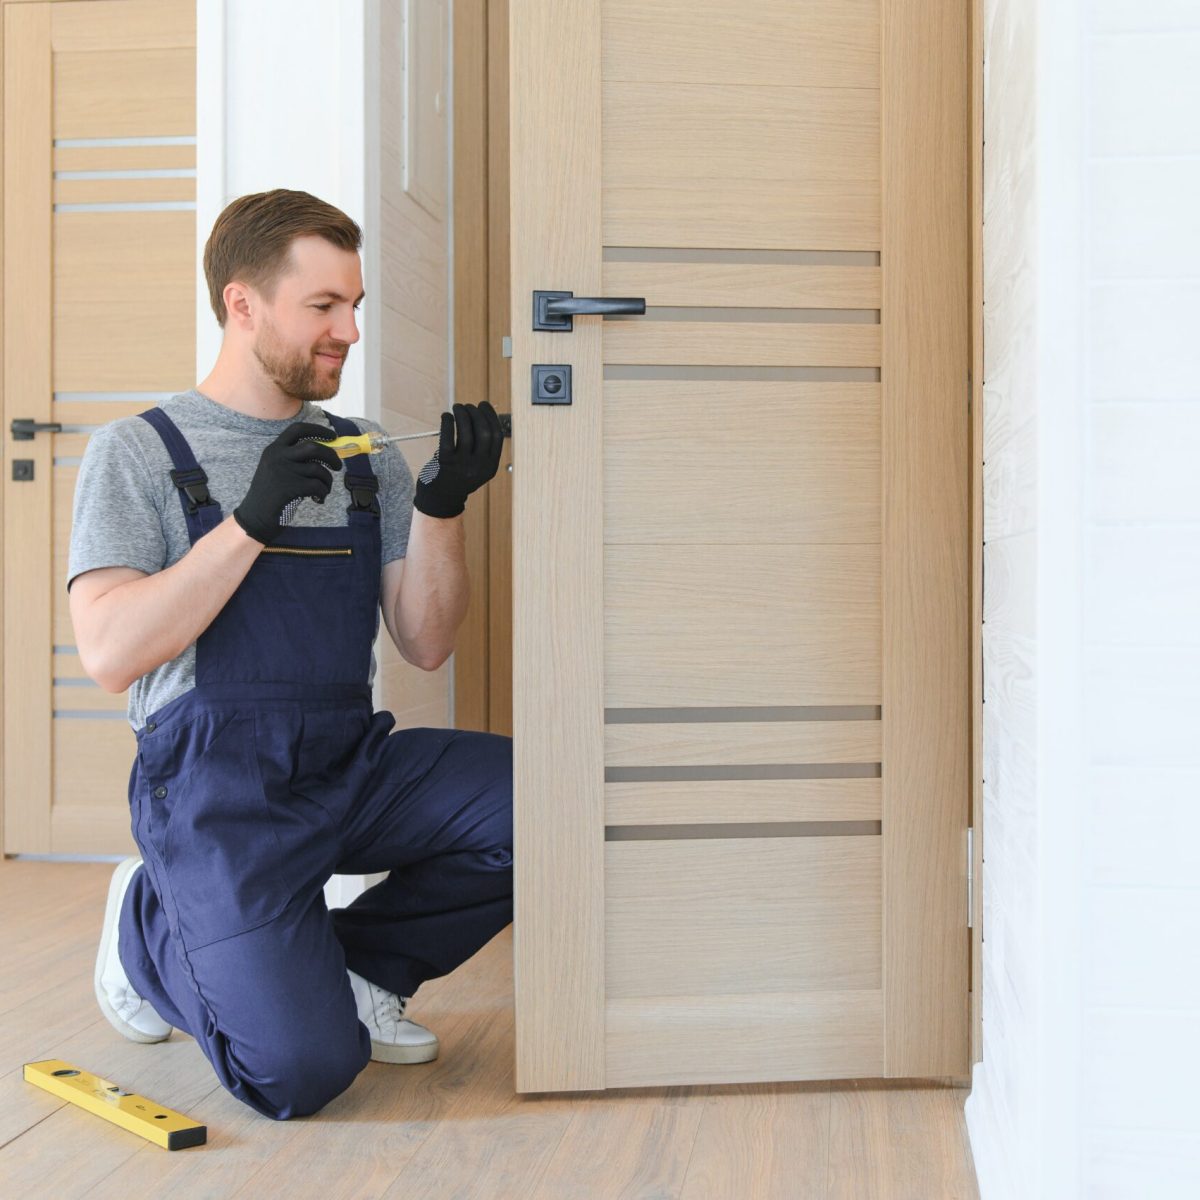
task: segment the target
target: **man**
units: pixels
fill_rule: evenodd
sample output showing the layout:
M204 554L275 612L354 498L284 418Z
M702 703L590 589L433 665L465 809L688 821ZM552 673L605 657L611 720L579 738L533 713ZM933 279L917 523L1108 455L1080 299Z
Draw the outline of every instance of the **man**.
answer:
M273 1119L313 1113L346 1088L370 1059L411 1064L437 1057L437 1036L404 1016L420 982L451 972L512 921L512 743L500 735L436 728L393 729L396 718L370 702L379 617L405 660L432 672L448 658L469 601L462 516L467 497L495 475L503 445L499 417L487 401L442 413L439 448L415 481L396 447L343 460L317 441L381 427L328 415L317 404L337 394L345 356L359 337L354 312L363 298L359 227L344 213L307 193L281 189L238 198L219 216L205 249L204 268L224 343L207 379L146 413L105 424L90 439L77 482L68 580L71 617L84 670L107 692L129 691L129 717L138 741L129 786L133 834L142 856L120 864L110 886L95 974L97 1000L110 1023L131 1040L157 1043L177 1027L194 1036L229 1092ZM322 888L333 873L390 873L345 909L327 911Z

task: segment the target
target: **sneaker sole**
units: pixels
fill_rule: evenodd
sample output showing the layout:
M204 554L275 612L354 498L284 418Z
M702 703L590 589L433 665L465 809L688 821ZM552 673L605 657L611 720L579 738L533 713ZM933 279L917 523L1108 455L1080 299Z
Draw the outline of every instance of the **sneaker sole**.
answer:
M371 1041L371 1060L391 1064L414 1064L436 1060L439 1050L439 1045L436 1041L432 1045L411 1046L397 1046L393 1044Z
M115 870L109 885L101 937L94 970L94 989L98 1004L103 1014L112 1026L126 1039L143 1044L152 1044L167 1040L170 1036L170 1031L161 1037L145 1034L124 1021L109 1003L101 985L102 967L107 958L112 937L116 936L119 899L123 893L125 881L141 864L140 858L123 861Z

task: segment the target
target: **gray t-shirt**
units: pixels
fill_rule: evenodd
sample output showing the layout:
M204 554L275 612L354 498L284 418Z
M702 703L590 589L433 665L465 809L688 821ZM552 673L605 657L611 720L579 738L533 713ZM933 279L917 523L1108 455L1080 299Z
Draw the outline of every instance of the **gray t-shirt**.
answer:
M118 419L99 428L91 435L81 462L75 491L67 586L83 571L123 565L151 575L175 563L191 549L179 493L169 476L174 463L156 429L137 416ZM306 402L296 418L265 420L242 414L192 389L162 402L160 406L179 428L208 477L208 489L227 517L245 496L265 447L293 422L300 421L329 425L316 404ZM410 467L394 443L369 459L380 484L382 563L405 557L411 523L414 483ZM128 693L128 719L135 730L143 726L148 715L195 686L195 642L180 655L145 674L132 684ZM349 500L342 471L334 474L333 490L323 505L305 497L290 521L291 526L344 526ZM378 423L354 416L359 430L384 432ZM373 682L377 664L372 654L369 680Z

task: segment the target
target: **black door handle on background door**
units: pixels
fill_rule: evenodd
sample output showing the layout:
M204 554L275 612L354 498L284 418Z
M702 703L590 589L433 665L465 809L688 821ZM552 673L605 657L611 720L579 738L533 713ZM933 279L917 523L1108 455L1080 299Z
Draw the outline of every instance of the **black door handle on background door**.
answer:
M33 440L37 432L61 432L62 428L60 423L41 423L29 418L11 420L10 431L14 441ZM12 464L12 481L17 482L33 482L35 478L35 459L13 459Z
M15 419L11 422L10 431L14 440L32 440L37 432L62 432L62 427L60 423L39 423L32 419Z
M570 291L534 291L533 296L533 331L573 331L573 315L644 315L646 308L645 298L616 298L576 297Z

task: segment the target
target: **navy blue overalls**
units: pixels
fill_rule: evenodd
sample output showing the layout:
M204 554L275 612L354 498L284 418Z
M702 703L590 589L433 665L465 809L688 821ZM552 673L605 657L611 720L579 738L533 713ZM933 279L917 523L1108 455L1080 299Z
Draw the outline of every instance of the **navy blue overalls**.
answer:
M196 645L196 686L151 714L139 731L129 788L133 834L144 860L125 897L119 928L120 958L135 989L164 1019L196 1039L229 1092L268 1117L283 1118L314 1112L347 1087L370 1058L370 1037L358 1018L346 968L400 995L412 995L423 981L449 973L512 921L512 742L499 734L432 728L397 729L391 712L374 712L368 678L380 593L381 548L377 481L366 454L345 460L344 493L352 499L344 527L290 527L259 558ZM192 544L224 519L185 438L162 409L140 414L160 433L170 453ZM327 910L322 888L333 873L391 873L344 909ZM338 436L360 432L349 420L326 413Z

